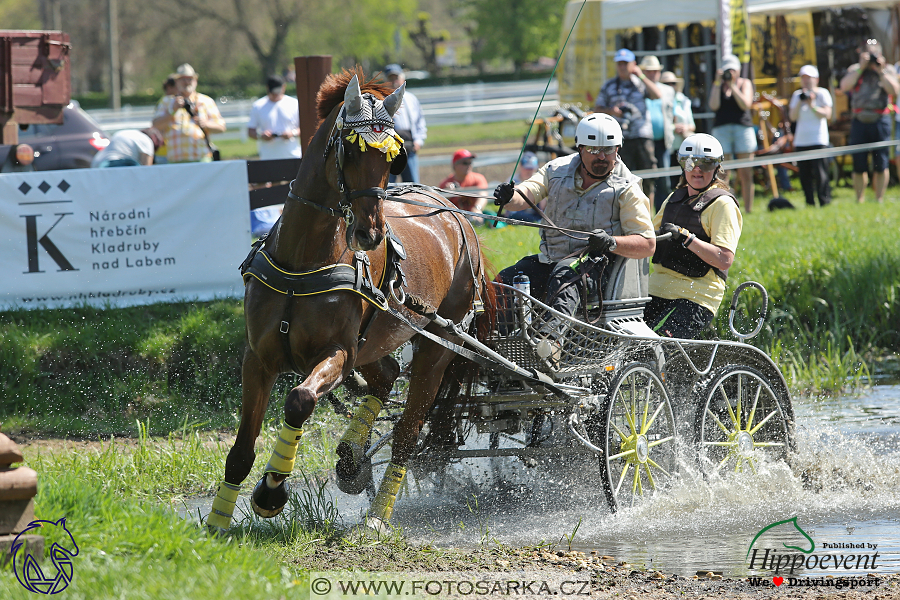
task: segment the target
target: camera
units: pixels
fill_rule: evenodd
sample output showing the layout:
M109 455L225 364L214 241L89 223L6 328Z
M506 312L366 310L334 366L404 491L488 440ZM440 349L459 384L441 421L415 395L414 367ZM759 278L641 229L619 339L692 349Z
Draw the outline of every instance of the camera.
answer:
M810 99L810 97L808 93L804 90L799 94L799 98L801 101L805 101Z
M723 81L728 82L732 80L733 76L732 72L729 68L723 72L722 77Z

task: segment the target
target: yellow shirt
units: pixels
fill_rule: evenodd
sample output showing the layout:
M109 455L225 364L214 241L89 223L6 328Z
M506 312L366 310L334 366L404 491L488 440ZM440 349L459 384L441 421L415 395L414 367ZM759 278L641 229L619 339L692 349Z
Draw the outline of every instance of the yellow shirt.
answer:
M684 298L705 307L715 314L723 299L726 285L711 268L704 277L692 278L657 264L653 264L653 271L650 276L649 291L651 295L666 299L675 299ZM701 225L705 233L711 237L710 243L727 249L736 254L738 244L742 228L742 215L734 201L725 195L714 200L701 214ZM662 219L667 202L665 201L653 220L654 228L658 230L662 223Z

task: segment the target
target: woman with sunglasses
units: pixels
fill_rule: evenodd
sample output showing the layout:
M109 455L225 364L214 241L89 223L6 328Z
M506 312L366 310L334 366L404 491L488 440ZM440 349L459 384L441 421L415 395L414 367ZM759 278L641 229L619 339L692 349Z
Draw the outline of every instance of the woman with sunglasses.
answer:
M650 302L645 312L645 322L663 336L680 338L696 338L712 321L724 295L728 270L733 262L742 227L742 216L733 192L728 185L728 177L721 164L724 159L723 148L716 138L707 134L693 134L682 142L678 156L683 172L676 189L664 203L654 219L657 235L671 234L667 239L658 240L653 258L654 268L650 278Z

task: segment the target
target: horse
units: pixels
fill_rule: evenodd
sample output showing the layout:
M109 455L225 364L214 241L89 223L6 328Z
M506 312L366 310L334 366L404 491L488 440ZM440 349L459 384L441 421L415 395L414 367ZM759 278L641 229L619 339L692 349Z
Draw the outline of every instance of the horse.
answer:
M289 391L284 401L284 421L264 474L251 493L251 506L258 515L270 519L282 510L288 499L287 479L293 468L303 425L312 414L318 400L338 387L355 368L365 380L368 390L337 447L337 481L350 487L358 475L373 424L401 371L391 352L413 338L415 352L409 367L410 384L404 410L394 429L391 461L363 524L382 532L387 527L406 467L445 372L455 354L390 313L396 309L413 325L450 340L455 338L435 325L429 317L403 308L404 298L413 298L447 320L472 323L477 306L490 301L491 292L477 235L467 220L450 211L385 201L389 170L402 171L403 142L393 129L393 116L402 101L405 85L393 90L355 68L327 77L317 95L318 126L290 188L281 217L244 264L246 344L242 362L242 400L240 426L206 525L218 533L230 527L235 502L256 458L254 448L274 383L279 374L293 371L304 376L303 382ZM413 192L405 198L451 208L443 198Z

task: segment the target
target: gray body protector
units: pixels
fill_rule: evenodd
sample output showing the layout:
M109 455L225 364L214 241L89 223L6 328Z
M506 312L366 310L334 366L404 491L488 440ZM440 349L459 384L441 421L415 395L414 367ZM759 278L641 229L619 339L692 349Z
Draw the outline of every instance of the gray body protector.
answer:
M601 228L611 235L620 236L624 234L620 220L619 196L633 184L641 181L640 177L632 174L619 158L606 179L582 195L577 194L575 188L575 175L582 162L578 153L552 160L546 167L549 185L547 206L544 212L558 227L588 232ZM579 240L552 229L541 229L541 259L555 263L574 252L587 248L587 238Z

